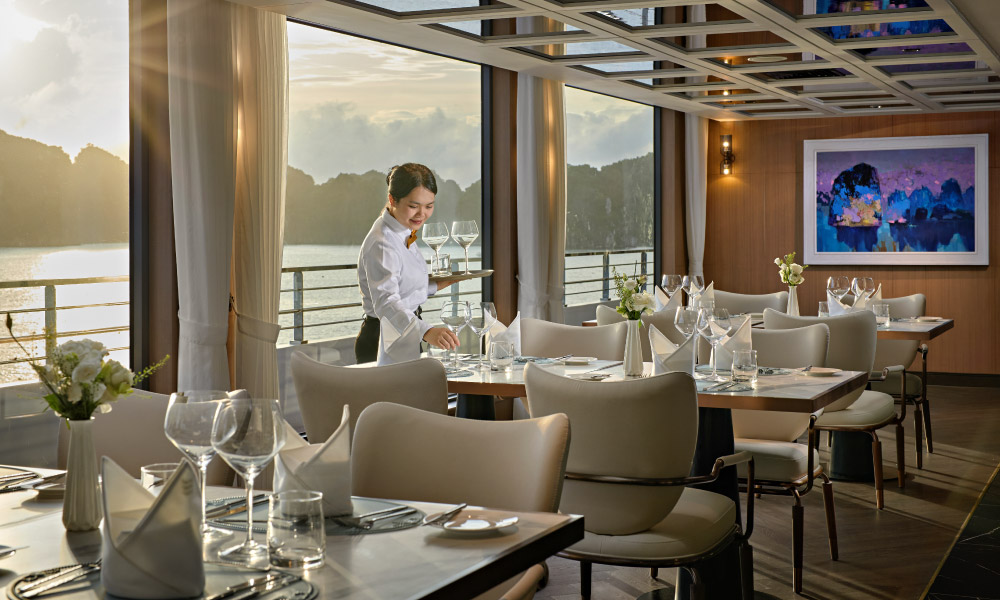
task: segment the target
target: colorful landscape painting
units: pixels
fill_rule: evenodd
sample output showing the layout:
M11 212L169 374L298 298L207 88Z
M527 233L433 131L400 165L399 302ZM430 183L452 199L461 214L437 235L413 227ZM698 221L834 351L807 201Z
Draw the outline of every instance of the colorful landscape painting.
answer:
M816 252L976 252L976 148L960 147L834 151L816 152Z

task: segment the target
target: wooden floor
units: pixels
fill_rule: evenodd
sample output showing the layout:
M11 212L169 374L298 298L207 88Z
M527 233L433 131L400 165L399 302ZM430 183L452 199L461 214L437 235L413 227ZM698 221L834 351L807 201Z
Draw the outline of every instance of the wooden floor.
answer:
M804 597L819 599L919 599L1000 460L1000 389L931 386L930 393L935 454L925 455L923 469L916 470L911 410L906 423L908 476L905 489L898 489L895 478L895 443L891 427L881 431L886 477L885 510L876 511L873 485L837 482L834 487L841 560L831 561L828 550L821 490L815 489L805 497ZM758 500L753 537L756 591L759 598L797 598L791 587L791 497L765 496ZM676 571L661 569L658 580L649 579L648 570L594 565L592 598L596 600L626 600L656 588L672 588ZM553 557L548 562L551 572L548 586L537 594L536 598L571 600L579 598L579 566L573 561ZM824 435L821 456L825 464L829 458Z

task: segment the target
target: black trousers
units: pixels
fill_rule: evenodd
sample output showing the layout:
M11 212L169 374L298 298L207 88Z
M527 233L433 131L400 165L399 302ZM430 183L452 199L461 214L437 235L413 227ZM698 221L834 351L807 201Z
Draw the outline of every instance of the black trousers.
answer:
M357 365L376 361L379 346L380 332L380 321L378 318L365 315L354 346ZM416 313L417 318L421 319L422 308L418 307Z

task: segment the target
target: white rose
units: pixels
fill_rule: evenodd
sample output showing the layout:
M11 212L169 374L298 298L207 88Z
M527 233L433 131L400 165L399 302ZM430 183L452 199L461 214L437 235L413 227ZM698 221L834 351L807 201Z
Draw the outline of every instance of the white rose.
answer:
M780 266L782 263L781 259L779 258L775 258L774 260L774 264Z
M105 384L108 386L109 390L113 390L115 395L126 393L131 389L133 382L133 374L117 361L109 361L109 369L104 379Z
M625 279L624 284L623 284L625 289L627 289L632 290L637 289L637 283L635 279L628 278L630 279Z
M72 370L72 379L74 383L80 383L93 381L100 371L102 366L100 361L90 358L82 361Z
M97 411L100 413L106 413L111 412L112 408L113 407L109 404L106 403L102 403L97 406Z
M793 263L790 268L792 274L795 275L799 275L803 272L803 267L796 263Z
M90 386L91 396L92 401L96 402L100 402L104 397L108 391L106 386L102 383L95 383Z
M795 286L801 284L804 280L801 274L794 274L794 273L788 276L788 284Z
M68 402L74 404L79 402L82 398L82 387L80 383L74 382L69 387L66 394Z
M634 310L640 311L640 314L648 312L653 312L655 308L655 301L653 296L646 292L642 292L633 296L633 300Z

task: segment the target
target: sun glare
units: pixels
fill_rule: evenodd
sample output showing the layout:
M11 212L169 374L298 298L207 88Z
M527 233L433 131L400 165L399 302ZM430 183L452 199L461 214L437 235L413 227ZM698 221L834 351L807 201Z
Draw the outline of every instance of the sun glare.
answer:
M15 42L31 41L46 24L41 21L24 15L16 9L12 0L0 0L0 53L8 53Z

